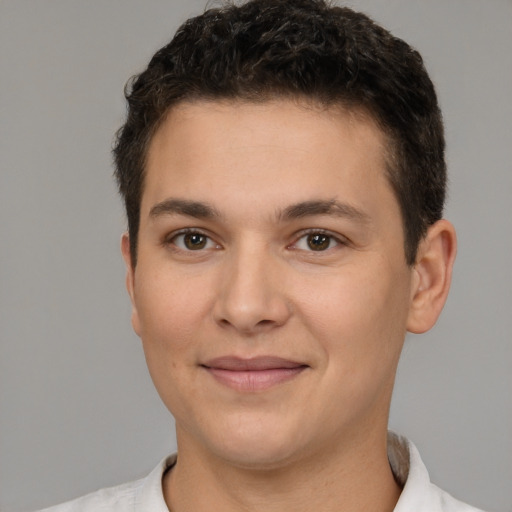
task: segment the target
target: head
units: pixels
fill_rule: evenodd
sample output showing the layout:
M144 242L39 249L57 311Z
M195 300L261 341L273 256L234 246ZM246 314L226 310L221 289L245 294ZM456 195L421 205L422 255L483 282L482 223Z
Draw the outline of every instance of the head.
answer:
M434 91L417 53L363 16L316 0L258 0L209 12L184 24L170 44L158 52L143 73L133 81L128 91L129 113L115 149L120 187L126 199L130 234L123 237L122 250L127 266L127 287L132 300L132 324L142 340L149 370L163 401L175 417L180 456L190 450L238 465L269 469L321 454L322 461L332 460L335 451L355 452L376 443L384 450L387 418L396 369L406 331L423 332L433 325L446 299L455 247L453 228L441 216L444 184L443 137Z
M386 138L386 174L399 205L403 221L405 258L410 266L415 262L418 245L429 227L441 218L445 196L446 174L443 127L434 87L425 69L419 53L362 14L345 7L332 6L323 0L253 0L239 6L230 4L220 9L212 9L182 25L171 42L154 55L145 71L131 80L125 89L129 108L126 123L119 131L114 151L118 184L126 205L132 264L136 264L141 200L143 192L148 149L154 135L170 111L181 103L199 100L240 100L256 104L278 99L305 100L322 108L339 107L370 116Z

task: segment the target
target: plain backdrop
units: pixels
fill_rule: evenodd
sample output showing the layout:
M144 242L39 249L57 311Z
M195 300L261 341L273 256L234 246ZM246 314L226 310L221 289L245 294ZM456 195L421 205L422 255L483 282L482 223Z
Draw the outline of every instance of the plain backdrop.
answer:
M113 182L110 151L113 135L124 118L123 86L128 77L142 69L152 55L188 16L202 12L204 0L0 0L0 510L10 512L34 509L145 475L164 455L175 450L172 418L161 403L149 379L139 340L131 331L119 241L126 222ZM364 11L419 49L437 87L446 122L450 191L446 215L458 229L459 250L451 296L438 325L427 335L409 337L400 366L390 425L416 442L434 481L457 497L489 510L512 512L512 207L512 2L505 0L353 0L347 4Z

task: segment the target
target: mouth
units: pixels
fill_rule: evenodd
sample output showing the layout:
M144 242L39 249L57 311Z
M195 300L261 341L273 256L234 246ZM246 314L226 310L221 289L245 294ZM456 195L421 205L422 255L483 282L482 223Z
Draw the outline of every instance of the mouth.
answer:
M305 364L277 357L270 356L251 358L247 359L229 356L226 356L210 360L201 365L216 381L235 390L245 392L252 392L263 391L291 380L296 377L309 367Z

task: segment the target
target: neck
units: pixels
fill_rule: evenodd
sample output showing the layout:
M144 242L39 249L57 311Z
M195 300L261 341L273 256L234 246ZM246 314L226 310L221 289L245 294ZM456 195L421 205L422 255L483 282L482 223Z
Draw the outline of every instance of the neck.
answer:
M166 503L172 512L221 510L225 512L279 512L290 510L297 512L321 511L326 512L358 512L362 510L372 510L378 512L391 512L394 508L401 491L393 476L387 457L386 435L370 436L366 433L357 440L352 437L334 450L329 446L325 453L305 456L300 459L271 469L241 468L217 457L205 454L189 446L187 442L180 443L180 437L178 433L179 458L176 466L165 476L163 484Z

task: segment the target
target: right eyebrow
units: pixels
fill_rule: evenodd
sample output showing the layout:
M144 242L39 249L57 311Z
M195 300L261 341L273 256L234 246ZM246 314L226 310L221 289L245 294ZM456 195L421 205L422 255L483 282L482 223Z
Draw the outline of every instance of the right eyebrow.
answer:
M152 218L156 218L165 215L182 215L202 219L210 219L216 217L220 217L220 213L212 206L207 203L174 198L170 198L158 203L151 208L149 215Z
M365 212L347 203L340 202L334 199L329 200L314 200L301 202L291 205L284 210L278 217L288 220L312 216L323 215L329 215L351 219L365 224L370 223L370 216Z

